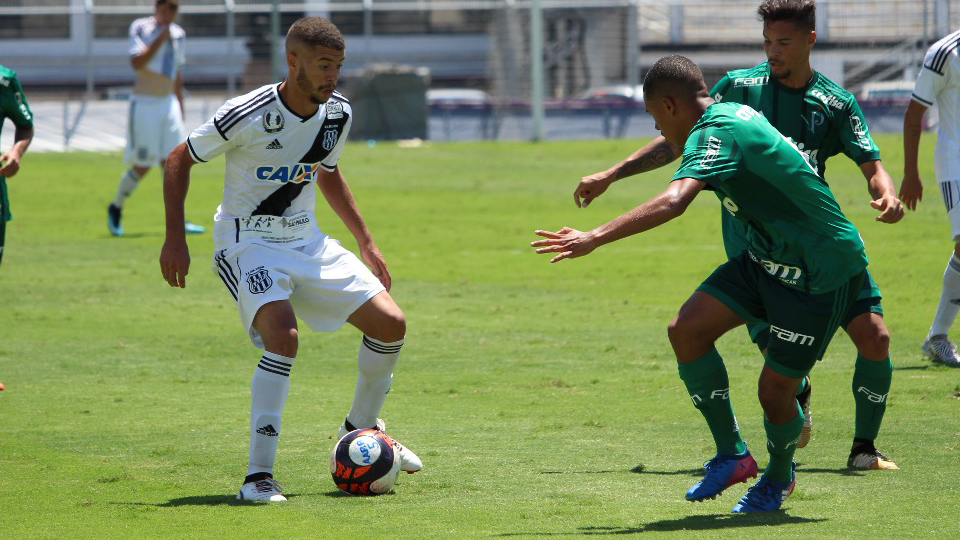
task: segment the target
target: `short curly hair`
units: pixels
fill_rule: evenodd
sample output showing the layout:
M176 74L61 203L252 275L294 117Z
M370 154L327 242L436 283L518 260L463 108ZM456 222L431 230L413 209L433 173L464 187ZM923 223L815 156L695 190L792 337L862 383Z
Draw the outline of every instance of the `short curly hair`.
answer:
M303 17L294 22L288 31L286 38L288 44L295 42L305 44L309 46L321 46L340 51L345 50L345 43L342 35L338 28L330 21L321 17Z
M764 0L757 9L758 18L764 22L789 21L808 31L816 31L816 5L814 0Z

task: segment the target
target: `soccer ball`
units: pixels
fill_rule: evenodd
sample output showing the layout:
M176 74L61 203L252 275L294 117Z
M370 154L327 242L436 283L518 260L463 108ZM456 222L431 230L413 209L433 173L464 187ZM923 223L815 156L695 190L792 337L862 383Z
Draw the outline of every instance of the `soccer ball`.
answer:
M358 495L378 495L390 491L396 481L400 468L399 454L394 451L392 439L381 431L374 429L358 429L344 435L336 444L331 455L330 465L333 482L343 492Z

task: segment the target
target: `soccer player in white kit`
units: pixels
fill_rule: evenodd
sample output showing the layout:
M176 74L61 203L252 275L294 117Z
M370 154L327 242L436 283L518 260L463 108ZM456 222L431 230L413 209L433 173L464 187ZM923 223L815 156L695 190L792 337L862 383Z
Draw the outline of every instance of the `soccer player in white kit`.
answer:
M192 165L226 154L224 197L215 215L213 268L236 303L240 319L254 345L265 350L254 372L251 388L250 448L248 470L237 499L286 501L273 475L282 412L290 386L289 377L298 349L297 315L315 331L335 331L347 321L364 333L358 356L359 375L352 407L339 431L340 436L356 428L385 428L379 417L406 332L405 316L388 292L391 280L385 261L365 224L337 164L353 119L350 104L335 88L345 56L343 38L334 24L318 16L296 20L286 35L287 78L281 83L268 85L228 101L169 155L164 172L164 198L166 209L166 239L159 258L163 277L172 287L184 287L190 261L183 225L183 209ZM357 241L363 262L319 230L314 216L317 188ZM420 459L405 446L395 443L403 470L412 473L423 468Z
M108 229L113 236L122 236L122 208L125 201L133 192L152 166L158 164L162 167L169 152L184 139L182 79L182 67L185 62L185 31L174 22L179 8L178 0L155 0L154 16L136 19L130 25L128 50L136 78L130 101L127 140L123 162L131 167L121 175L114 200L108 207ZM186 230L191 233L203 233L204 227L187 223Z
M922 197L922 185L918 167L918 152L924 112L936 102L939 109L939 123L935 157L935 172L951 226L952 235L955 246L944 273L941 299L927 338L922 347L923 353L938 362L954 367L960 367L960 362L955 345L948 340L947 335L960 310L960 55L960 29L935 43L928 49L904 118L904 175L899 198L908 209L915 210Z

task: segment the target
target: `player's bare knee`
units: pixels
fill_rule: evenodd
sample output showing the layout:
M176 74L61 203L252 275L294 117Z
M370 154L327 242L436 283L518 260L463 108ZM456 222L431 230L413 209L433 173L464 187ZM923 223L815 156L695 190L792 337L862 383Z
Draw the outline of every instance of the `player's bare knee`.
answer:
M774 423L779 423L784 421L783 417L796 409L796 399L790 392L776 385L761 385L758 386L758 398L766 417ZM786 419L792 418L792 413Z
M385 313L376 331L376 335L369 335L373 338L383 342L390 343L399 341L403 339L406 333L406 322L405 315L399 309Z
M855 319L847 329L857 348L859 355L869 360L878 361L885 359L889 355L890 335L881 318L868 314L860 318Z

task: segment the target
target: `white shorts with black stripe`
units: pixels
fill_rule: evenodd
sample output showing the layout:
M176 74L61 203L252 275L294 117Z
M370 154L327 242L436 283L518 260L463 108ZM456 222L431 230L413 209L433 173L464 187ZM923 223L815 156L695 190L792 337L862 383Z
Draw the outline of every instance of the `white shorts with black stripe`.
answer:
M124 162L129 165L141 167L152 167L160 164L174 148L185 140L186 135L179 102L173 94L165 97L157 97L136 95L132 96L129 109L127 141L124 157Z
M960 181L945 181L939 183L943 200L946 208L951 227L952 238L955 242L960 241Z
M297 316L316 332L327 332L339 329L354 311L385 289L378 279L354 254L342 247L338 241L325 235L320 235L312 243L296 248L288 248L256 243L243 243L215 252L212 268L222 281L236 303L241 322L254 346L264 348L261 337L252 325L255 315L261 306L274 301L289 300Z

